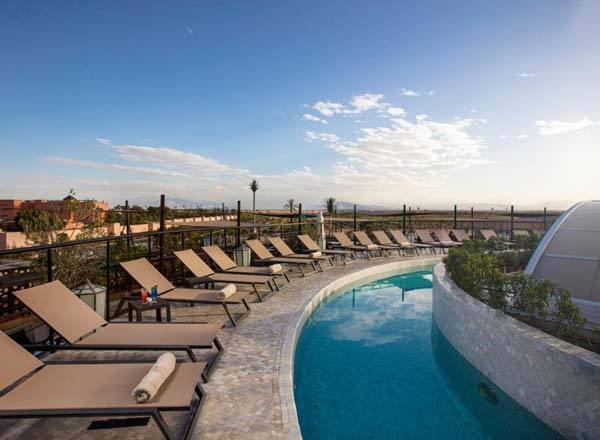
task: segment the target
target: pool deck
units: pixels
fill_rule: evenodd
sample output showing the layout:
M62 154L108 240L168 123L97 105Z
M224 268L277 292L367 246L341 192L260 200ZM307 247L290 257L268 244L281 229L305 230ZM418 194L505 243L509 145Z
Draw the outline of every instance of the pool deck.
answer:
M251 305L252 311L236 328L226 327L221 330L219 337L225 349L207 384L203 385L208 397L200 413L192 438L197 439L270 439L299 438L291 380L293 349L295 338L310 309L337 287L379 273L399 268L407 261L411 266L433 264L440 260L439 256L428 255L420 257L394 257L360 262L302 278L294 278L290 284L261 303L255 301ZM92 431L86 429L92 419L68 418L58 419L0 420L0 438L83 439L161 439L161 434L152 421L147 427L126 428ZM202 321L228 323L219 306L177 307L173 309L173 319L179 321ZM113 352L109 354L98 352L70 352L67 358L90 359L117 359L140 358L151 359L156 353ZM176 428L181 415L167 414L166 420ZM53 359L65 356L54 354Z

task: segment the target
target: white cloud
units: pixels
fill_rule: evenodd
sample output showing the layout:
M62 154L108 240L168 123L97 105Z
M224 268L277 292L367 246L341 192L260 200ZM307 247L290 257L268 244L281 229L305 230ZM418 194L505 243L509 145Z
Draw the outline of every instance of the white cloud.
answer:
M399 107L389 107L385 110L391 115L394 116L405 116L406 114L406 112L403 108Z
M521 72L516 74L518 75L516 76L523 78L532 78L536 76L536 74L531 72Z
M187 33L191 35L193 34L193 30L189 27L186 28Z
M157 164L163 167L176 169L188 172L201 173L205 175L226 174L236 174L245 173L246 170L236 169L224 164L196 153L188 152L169 147L155 147L132 145L115 145L105 138L98 141L113 150L121 160L137 162Z
M419 96L420 94L419 92L411 89L408 89L402 88L400 94L404 96L415 97Z
M317 140L327 142L338 142L340 138L336 135L331 133L322 133L310 131L306 131L305 134L305 139L310 142L317 141Z
M327 121L311 114L306 113L302 115L303 119L310 121L317 122L319 122L323 124L327 124Z
M417 114L415 118L416 118L417 122L418 120L419 122L424 120L428 118L428 115L426 114Z
M352 97L351 105L360 113L373 109L381 108L384 104L381 102L384 97L382 94L364 94Z
M319 101L313 105L313 109L319 112L325 116L329 116L330 117L337 113L341 113L346 107L340 103L333 102L329 101Z
M87 160L83 160L71 158L49 156L47 157L42 157L41 160L48 163L53 163L87 168L106 169L112 169L116 170L142 174L147 174L164 177L182 177L187 175L185 174L174 171L163 170L158 168L138 167L98 162Z
M570 122L554 120L552 121L548 121L540 120L536 121L535 125L538 129L540 135L545 136L560 134L573 131L579 130L595 125L594 122L590 121L588 118L584 118L583 120Z
M435 91L433 90L429 90L427 93L428 96L433 96L435 93Z
M529 136L526 134L522 134L514 136L506 135L499 135L498 138L502 140L506 140L510 139L521 140L528 139Z

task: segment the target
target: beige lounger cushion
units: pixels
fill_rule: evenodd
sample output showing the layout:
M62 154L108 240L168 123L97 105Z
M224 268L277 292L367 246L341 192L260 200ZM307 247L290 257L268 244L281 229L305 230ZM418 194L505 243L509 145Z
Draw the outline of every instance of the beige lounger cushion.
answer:
M202 247L202 250L218 265L221 270L225 271L232 268L236 267L235 263L221 248L216 245Z
M243 284L252 283L263 284L268 283L271 279L271 277L267 275L243 274L221 273L216 273L207 277L212 281L216 282L231 283L238 283Z
M138 403L143 403L152 400L158 393L161 387L172 373L174 371L176 364L176 358L172 353L168 352L160 355L155 363L151 367L147 373L133 390L132 395L133 399Z
M180 251L173 251L174 255L197 277L203 277L208 276L214 274L214 272L195 252L191 249Z
M298 235L298 238L309 251L317 251L321 250L317 243L308 235L306 234L301 234L303 235Z
M221 326L213 324L187 323L110 323L77 343L85 345L110 345L125 346L129 345L150 346L178 346L211 347Z
M0 351L2 360L0 370L0 390L2 390L44 364L41 361L27 351L2 331L0 331Z
M278 237L268 237L269 242L271 243L282 256L290 256L294 254L293 250L285 243L285 241Z
M145 258L141 258L135 260L119 263L139 285L150 291L153 285L158 285L158 295L166 291L173 289L175 286L165 277Z
M218 291L216 295L217 299L222 300L226 300L236 294L237 289L235 285L233 284L228 284L223 288L219 291Z
M206 366L204 362L177 364L173 373L169 377L153 401L141 404L136 403L131 397L131 391L148 371L150 364L106 364L48 365L0 399L0 410L22 411L31 410L79 410L86 409L139 408L146 406L150 408L185 407L189 406L194 394L194 388L201 378L202 373Z
M38 286L13 292L18 299L69 342L72 343L107 322L58 280Z

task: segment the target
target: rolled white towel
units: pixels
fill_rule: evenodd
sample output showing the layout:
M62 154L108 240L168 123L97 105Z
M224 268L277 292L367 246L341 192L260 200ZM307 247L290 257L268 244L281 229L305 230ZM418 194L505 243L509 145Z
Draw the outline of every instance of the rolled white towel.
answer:
M227 299L236 293L237 289L235 285L233 284L228 284L218 292L215 294L216 299L221 300L225 300Z
M322 252L318 251L313 252L309 253L309 257L314 259L315 258L320 258L322 256Z
M268 267L269 273L273 274L281 272L283 269L282 265L280 264L273 264Z
M378 245L372 244L370 244L365 247L369 250L377 250L379 249Z
M157 360L146 375L142 379L138 385L134 389L132 393L133 399L138 403L144 403L149 401L156 396L160 388L174 370L176 363L176 358L172 353L168 352L160 355Z

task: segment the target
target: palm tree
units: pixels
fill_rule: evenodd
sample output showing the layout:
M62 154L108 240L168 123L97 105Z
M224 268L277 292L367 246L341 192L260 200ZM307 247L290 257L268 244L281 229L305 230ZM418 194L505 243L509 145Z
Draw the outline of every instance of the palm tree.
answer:
M283 207L289 209L291 214L297 207L297 206L295 203L295 199L291 198L287 200Z
M336 200L333 196L328 198L324 199L324 204L328 213L329 219L329 234L331 237L332 229L332 220L336 207Z
M255 196L256 192L259 188L260 187L258 182L256 179L252 179L252 180L249 185L249 189L253 192L253 225L255 225Z

